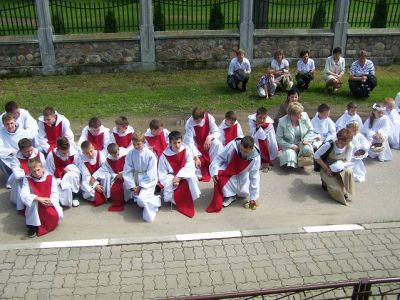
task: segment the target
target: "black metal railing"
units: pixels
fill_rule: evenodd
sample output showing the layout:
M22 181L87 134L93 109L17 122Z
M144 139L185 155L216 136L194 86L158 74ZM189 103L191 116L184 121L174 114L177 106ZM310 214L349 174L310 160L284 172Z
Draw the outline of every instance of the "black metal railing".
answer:
M253 0L254 5L253 12L253 21L256 28L270 28L274 29L285 28L331 28L333 19L334 9L334 0L289 0L285 1L277 0Z
M9 35L31 35L35 33L37 28L36 13L35 8L35 4L34 0L14 0L10 1L6 0L2 0L0 3L0 35L4 36Z
M326 299L337 300L341 299L360 300L385 299L400 299L400 278L385 278L383 279L368 279L354 280L331 283L313 284L301 286L260 290L245 292L236 292L220 294L206 295L187 297L178 297L173 299L182 300L206 300L228 299L232 298L239 299L289 299Z
M400 27L400 0L384 0L386 1L378 0L351 0L349 9L348 22L351 27L362 27L366 28L375 27L383 27L381 26L373 26L374 14L379 13L376 17L377 23L383 22L386 28L396 28Z
M155 31L170 30L190 30L213 29L236 29L239 27L240 17L240 0L185 0L153 0L154 21ZM214 19L210 20L211 11L216 9L221 14L217 15L214 15ZM210 21L217 20L222 20L222 21L213 23L218 25L210 28Z
M139 31L139 12L140 8L139 0L106 0L102 1L94 0L79 1L63 0L50 0L50 8L53 27L56 34L75 33L109 32L130 31Z

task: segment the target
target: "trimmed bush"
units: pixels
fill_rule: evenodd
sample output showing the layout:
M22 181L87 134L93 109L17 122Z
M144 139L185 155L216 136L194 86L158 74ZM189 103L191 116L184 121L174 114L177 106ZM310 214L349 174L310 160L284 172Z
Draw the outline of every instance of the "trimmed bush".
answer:
M106 17L105 15L104 26L104 33L111 33L118 32L118 28L117 21L114 14L114 11L110 10L108 10Z
M215 30L224 29L225 22L224 17L221 10L220 4L214 3L214 4L211 8L210 13L209 26L209 30Z
M165 31L165 27L164 16L161 6L160 2L156 1L154 1L154 13L153 18L154 30L157 31Z
M385 0L378 0L380 1L376 4L374 14L370 27L373 28L386 28L386 23L388 11L387 1Z
M61 34L66 34L67 32L65 29L64 23L63 20L58 13L54 13L56 14L52 15L52 24L54 32L54 34L63 35Z
M324 5L321 1L318 8L315 12L312 21L311 28L316 29L320 28L324 28L326 16L326 13Z

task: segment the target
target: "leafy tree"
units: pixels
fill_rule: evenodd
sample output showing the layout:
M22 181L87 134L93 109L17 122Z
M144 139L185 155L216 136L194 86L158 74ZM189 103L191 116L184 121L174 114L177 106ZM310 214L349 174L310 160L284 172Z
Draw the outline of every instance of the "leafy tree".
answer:
M161 6L161 5L159 1L154 1L154 13L153 20L154 30L157 31L165 31L165 27L164 16Z
M211 8L210 13L209 26L209 30L213 30L224 29L225 23L224 16L222 13L220 4L214 3L214 4Z
M318 8L315 12L313 18L311 26L311 28L316 28L314 29L320 28L324 28L326 16L326 12L325 7L323 2L321 1Z
M116 17L115 19L114 11L110 10L108 10L106 17L105 15L104 26L104 33L109 33L118 32L118 27Z
M376 4L374 14L370 27L373 28L386 28L386 23L388 11L387 1L385 0L378 0L380 1Z
M59 14L57 13L56 13L52 15L52 23L53 29L55 34L60 34L58 35L66 34L67 32L65 28L63 20Z

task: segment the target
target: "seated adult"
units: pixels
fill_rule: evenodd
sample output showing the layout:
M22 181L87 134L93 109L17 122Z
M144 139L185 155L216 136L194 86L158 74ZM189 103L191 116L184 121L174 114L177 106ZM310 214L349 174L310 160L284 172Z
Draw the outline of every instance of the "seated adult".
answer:
M310 54L308 50L304 50L300 52L300 58L297 63L297 72L296 76L297 86L300 90L304 90L308 89L310 82L314 79L315 65L314 60L310 58L309 57L309 53Z
M367 59L367 53L365 50L361 50L358 55L358 60L352 63L350 70L349 85L350 90L354 97L369 97L371 91L375 88L377 84L377 80L375 76L375 70L374 65L372 61Z
M251 68L249 60L245 56L245 51L242 49L238 49L236 52L236 57L232 59L229 65L228 71L227 82L228 86L233 89L238 89L242 91L246 91L246 87L249 79L249 75L251 72ZM241 84L241 88L239 88L240 82Z
M278 157L280 161L280 166L285 166L295 168L304 166L305 164L298 165L298 158L308 158L308 164L312 163L313 148L312 147L311 142L314 138L314 131L310 120L307 115L303 114L304 110L303 106L297 102L288 104L287 115L279 119L276 136L277 142L279 146L282 150Z
M288 91L292 88L293 84L293 80L292 76L289 71L289 64L288 60L284 58L284 54L282 50L278 50L274 53L274 57L271 62L271 68L272 68L274 72L273 74L275 78L275 81L277 85L277 89L283 90L284 91Z
M333 92L338 90L342 86L343 80L343 76L345 72L345 58L341 57L342 51L340 47L333 48L332 56L329 56L326 61L325 65L323 78L324 78L326 84L326 88L325 88L327 92Z
M315 153L315 159L320 167L320 174L322 182L322 188L330 194L332 198L342 204L347 205L347 199L349 198L349 194L354 194L354 180L352 168L347 166L345 162L350 162L352 158L353 148L350 142L353 140L353 133L348 129L343 127L337 134L335 142L329 141L322 145Z

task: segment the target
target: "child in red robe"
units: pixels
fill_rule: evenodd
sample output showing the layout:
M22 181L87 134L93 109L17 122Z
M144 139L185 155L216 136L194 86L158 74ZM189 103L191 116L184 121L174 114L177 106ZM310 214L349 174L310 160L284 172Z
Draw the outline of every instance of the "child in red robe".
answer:
M102 151L106 155L106 148L109 143L110 136L109 129L103 126L99 118L94 117L89 120L88 125L83 128L80 138L78 142L78 147L85 141L89 141L93 146L95 150Z
M236 114L232 111L229 111L225 113L225 118L221 123L219 126L220 132L220 139L223 146L227 145L229 142L237 138L238 137L242 137L243 133L242 128L240 124L237 120L237 118Z

